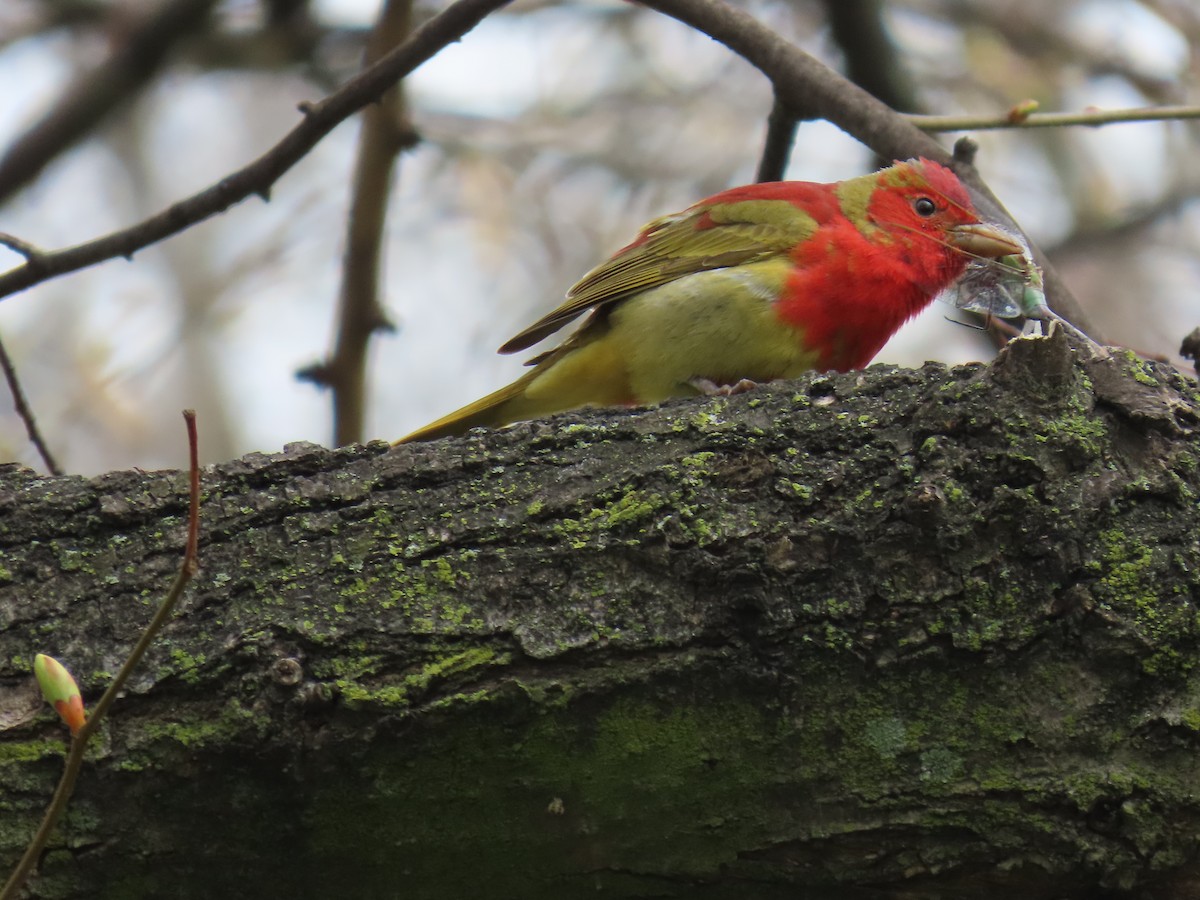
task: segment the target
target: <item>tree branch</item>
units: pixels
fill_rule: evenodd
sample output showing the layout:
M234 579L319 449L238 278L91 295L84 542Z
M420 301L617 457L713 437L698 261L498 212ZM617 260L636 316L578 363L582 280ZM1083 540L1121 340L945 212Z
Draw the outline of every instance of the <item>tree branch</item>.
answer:
M61 475L62 471L41 433L34 413L26 398L14 364L9 355L3 340L0 340L0 369L2 369L11 394L16 412L24 424L29 439L41 457L48 471L54 475Z
M143 88L159 71L176 45L206 20L217 0L174 0L163 4L135 28L127 29L119 46L102 64L78 77L55 106L12 145L0 160L0 203L4 202L33 179L55 158L93 130L116 109ZM126 15L124 9L113 8L111 16Z
M508 0L459 0L418 28L404 44L319 103L304 105L304 120L263 156L200 192L135 225L82 244L41 254L35 266L30 261L0 275L0 300L42 282L119 256L130 260L135 252L211 217L255 194L266 199L273 184L342 121L378 98L398 80L475 27L485 16L507 4Z
M204 573L192 583L183 613L158 638L110 719L103 753L80 776L81 810L43 861L46 894L90 899L130 884L181 900L229 896L376 897L559 900L576 897L867 898L1086 900L1118 885L1129 896L1184 897L1197 876L1196 693L1200 582L1200 474L1194 460L1200 417L1194 382L1172 369L1116 354L1094 356L1056 336L1012 342L993 364L809 375L730 398L696 398L642 410L595 410L434 443L325 449L303 444L222 464L205 473ZM9 715L31 646L55 643L91 692L143 626L146 602L173 567L186 511L182 473L115 472L96 479L50 479L0 466L0 753L0 867L18 855L58 777L57 722Z
M342 284L338 307L338 332L332 357L322 364L303 371L301 375L331 388L334 412L334 442L337 447L363 440L366 403L366 363L370 336L379 329L392 329L379 298L381 251L394 168L398 153L416 144L417 137L408 118L402 84L398 84L363 112L342 270ZM365 65L369 67L406 37L411 29L412 0L387 0L367 48Z
M905 119L923 131L934 132L971 131L1009 129L1087 126L1194 119L1200 118L1200 106L1159 106L1110 110L1090 110L1073 113L1043 113L1035 112L1019 116L1008 113L998 116L967 116L905 115Z
M767 132L756 176L756 182L780 181L785 177L787 164L790 156L799 122L798 116L776 97L767 121Z

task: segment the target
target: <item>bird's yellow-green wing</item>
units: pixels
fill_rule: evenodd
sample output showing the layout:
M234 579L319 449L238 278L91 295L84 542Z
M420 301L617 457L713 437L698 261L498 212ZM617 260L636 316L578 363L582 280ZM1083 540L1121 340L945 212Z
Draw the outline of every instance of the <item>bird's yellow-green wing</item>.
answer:
M498 352L513 353L532 346L591 308L601 307L692 273L757 261L784 252L810 236L818 228L815 219L795 204L781 199L749 199L732 202L705 202L680 213L654 220L643 229L638 239L586 275L572 287L562 305L505 343Z

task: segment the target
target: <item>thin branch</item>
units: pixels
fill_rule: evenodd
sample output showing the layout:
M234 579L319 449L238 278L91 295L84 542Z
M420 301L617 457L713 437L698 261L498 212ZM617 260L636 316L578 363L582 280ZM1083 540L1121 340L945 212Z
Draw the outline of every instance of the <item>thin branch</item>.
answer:
M49 473L56 476L63 474L43 437L37 424L36 417L26 398L13 363L2 340L0 340L0 364L13 399L15 410L23 422L29 439L40 455Z
M756 175L756 182L778 181L784 179L799 122L799 117L788 109L777 97L768 118L766 138Z
M770 81L782 101L835 124L889 160L921 155L948 165L951 161L948 152L932 138L876 98L742 10L717 0L642 0L643 5L670 16L715 39L759 69Z
M0 893L0 900L14 900L36 864L49 839L51 833L65 809L73 790L83 763L86 741L77 735L72 740L63 773L48 808L38 829Z
M1015 230L1021 229L972 167L956 163L943 147L912 122L746 13L719 0L639 0L645 6L666 14L717 40L760 70L771 82L779 101L814 113L836 125L888 160L923 156L953 168L973 191L984 214ZM1043 267L1046 292L1055 309L1084 330L1096 336L1096 328L1041 252L1030 242L1037 262Z
M174 0L162 5L132 28L116 29L124 32L119 46L105 62L79 76L51 110L14 142L0 161L0 204L35 178L50 162L89 133L115 110L146 86L163 66L173 48L205 22L217 0ZM122 9L112 15L124 15Z
M198 545L199 535L200 473L198 446L198 431L195 411L191 408L183 411L188 442L189 454L189 514L187 540L182 570L187 572L193 578L199 569Z
M280 141L255 161L196 194L135 225L62 250L45 252L36 266L28 262L0 275L0 299L42 282L119 256L130 260L135 252L211 217L255 194L266 199L274 183L341 122L378 98L393 84L450 44L458 40L492 12L506 5L510 0L459 0L418 28L404 44L319 103L303 105L304 119Z
M53 829L64 812L80 772L89 739L97 731L107 712L150 645L170 616L189 583L198 570L198 547L200 486L196 419L194 410L185 410L183 414L187 429L189 452L189 511L187 539L184 556L175 580L156 613L84 724L73 737L62 776L41 824L16 867L0 892L0 900L14 900L42 853Z
M77 740L83 742L98 729L101 720L120 692L154 639L172 613L186 586L198 570L198 540L200 489L196 419L195 412L189 409L183 412L187 430L189 450L189 508L188 529L184 557L175 581L168 594L82 728L78 731Z
M28 263L36 267L41 265L45 254L40 248L16 236L6 233L0 233L0 246L6 247L25 258Z
M379 299L381 253L388 202L398 153L416 144L416 135L408 119L402 82L397 84L363 114L363 125L360 132L338 310L339 328L332 357L317 369L333 392L335 447L363 440L366 404L366 368L368 343L375 330L391 328ZM368 67L407 37L411 29L412 0L387 0L367 48L365 61Z
M1200 106L1160 106L1111 110L1091 110L1075 113L1030 113L1023 116L1014 116L1010 113L998 116L962 116L906 115L905 119L925 132L977 131L985 130L1081 126L1099 126L1114 124L1195 119L1200 118Z

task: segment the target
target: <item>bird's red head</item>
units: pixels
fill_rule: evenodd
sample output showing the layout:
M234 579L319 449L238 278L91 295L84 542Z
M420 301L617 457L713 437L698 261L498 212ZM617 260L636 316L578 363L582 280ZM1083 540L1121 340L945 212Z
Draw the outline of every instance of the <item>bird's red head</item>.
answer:
M966 188L951 170L926 158L900 163L876 173L864 203L861 230L877 243L898 245L906 249L902 256L911 268L908 278L928 291L934 294L954 280L973 256L994 257L1019 251L1019 246L1005 239L1005 235L983 224Z
M924 159L902 162L877 173L876 189L872 193L867 210L868 221L900 237L906 232L924 235L941 243L947 229L956 225L973 224L981 221L965 187L954 173L940 164Z

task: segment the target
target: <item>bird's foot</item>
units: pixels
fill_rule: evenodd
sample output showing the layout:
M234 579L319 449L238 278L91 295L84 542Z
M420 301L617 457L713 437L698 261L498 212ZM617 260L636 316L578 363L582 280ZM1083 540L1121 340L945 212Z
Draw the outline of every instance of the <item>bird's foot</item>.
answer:
M691 379L688 383L702 394L708 396L730 396L746 392L757 387L758 383L752 380L744 378L733 384L718 385L710 379L698 377Z

